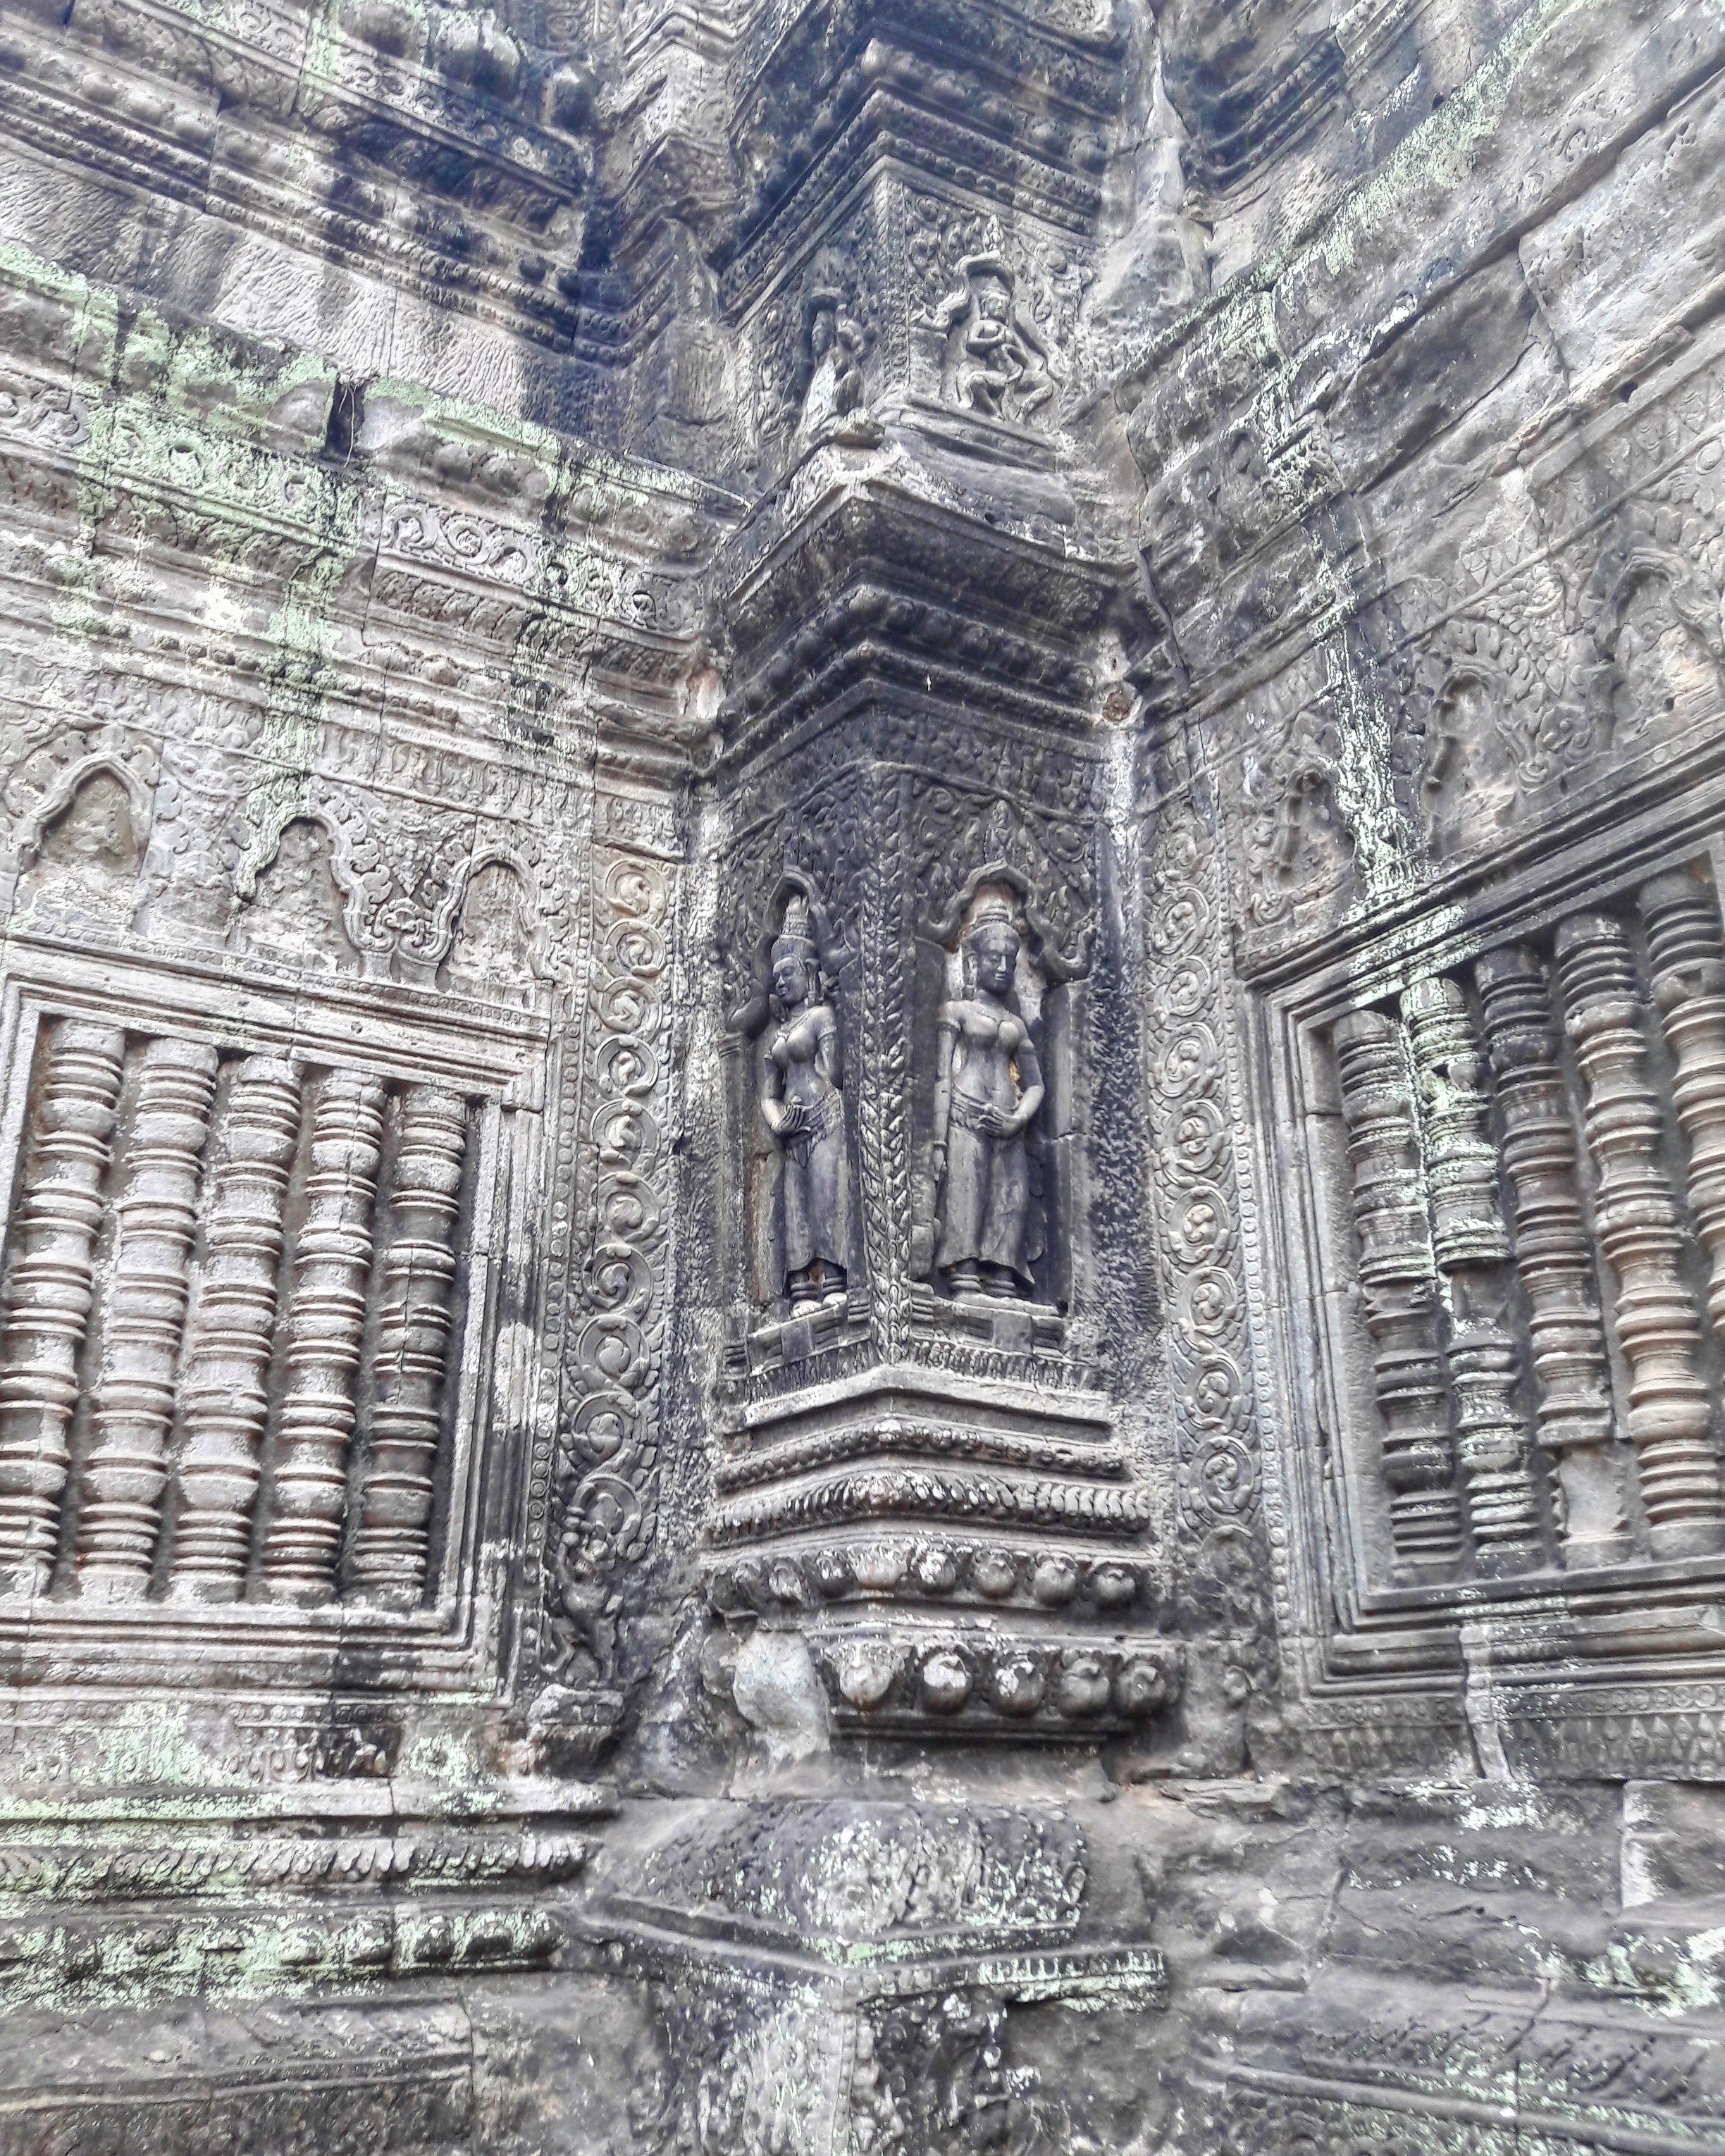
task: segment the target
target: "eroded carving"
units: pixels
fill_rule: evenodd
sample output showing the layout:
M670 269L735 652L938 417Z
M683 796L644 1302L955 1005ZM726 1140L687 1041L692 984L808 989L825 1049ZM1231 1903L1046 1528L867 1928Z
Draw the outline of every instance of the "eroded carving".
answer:
M803 299L800 365L805 381L797 429L797 439L811 446L830 441L846 447L870 447L880 442L883 431L867 409L862 363L867 347L865 331L851 314L847 293L830 271L834 264L822 264Z

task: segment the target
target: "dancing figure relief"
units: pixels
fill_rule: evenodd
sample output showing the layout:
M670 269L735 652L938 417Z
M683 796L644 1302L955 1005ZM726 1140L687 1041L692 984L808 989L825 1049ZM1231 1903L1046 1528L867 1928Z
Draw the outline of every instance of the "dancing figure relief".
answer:
M993 419L1023 424L1037 420L1055 395L1056 387L1048 347L1023 307L1018 305L1014 273L999 255L976 255L961 264L966 284L942 304L937 326L946 334L941 393L947 403Z

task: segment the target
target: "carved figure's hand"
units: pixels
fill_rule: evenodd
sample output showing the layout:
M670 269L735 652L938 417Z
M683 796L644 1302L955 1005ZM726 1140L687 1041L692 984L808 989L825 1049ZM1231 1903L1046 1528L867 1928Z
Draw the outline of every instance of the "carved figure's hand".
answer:
M981 1119L985 1134L999 1140L1016 1136L1020 1127L1014 1113L991 1106L983 1111Z
M809 1120L807 1109L800 1101L789 1100L781 1105L776 1134L781 1138L788 1138L798 1133L807 1127Z

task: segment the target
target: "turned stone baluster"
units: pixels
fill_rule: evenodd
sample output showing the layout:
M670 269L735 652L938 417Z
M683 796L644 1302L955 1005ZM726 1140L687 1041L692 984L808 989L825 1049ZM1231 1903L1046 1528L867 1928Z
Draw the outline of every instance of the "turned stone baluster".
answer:
M1655 998L1676 1065L1672 1100L1689 1148L1687 1188L1690 1209L1710 1264L1708 1314L1714 1332L1725 1337L1725 954L1717 905L1709 888L1693 875L1681 871L1655 879L1642 888L1638 899L1648 932Z
M1498 1198L1497 1150L1490 1135L1482 1058L1463 989L1455 980L1441 978L1415 983L1403 997L1402 1009L1410 1029L1426 1149L1435 1259L1448 1285L1451 1321L1445 1353L1457 1406L1457 1453L1477 1566L1483 1576L1497 1577L1528 1569L1543 1562L1543 1553L1526 1429L1516 1398L1518 1358L1506 1319L1507 1240Z
M182 1440L174 1480L179 1504L170 1570L171 1590L180 1597L212 1601L234 1599L239 1594L249 1555L267 1406L266 1384L277 1314L284 1199L300 1127L300 1085L291 1064L255 1055L240 1064L228 1097L205 1235L203 1279L192 1314L182 1388Z
M263 1545L262 1573L270 1595L285 1599L315 1601L332 1594L346 1508L348 1451L355 1420L354 1378L359 1363L372 1250L372 1222L382 1126L383 1089L380 1082L353 1071L330 1072L320 1087L313 1125L305 1222L299 1236L286 1324L285 1383L278 1426L270 1516Z
M102 1363L93 1403L93 1443L85 1466L77 1537L78 1589L82 1596L119 1599L140 1597L147 1584L160 1532L176 1374L189 1286L188 1265L218 1058L213 1046L170 1036L151 1040L143 1050L135 1115L123 1162L126 1181L115 1206L117 1226L112 1286L103 1337Z
M13 1230L13 1256L7 1280L4 1330L0 1335L0 1588L37 1593L48 1584L57 1546L61 1502L69 1466L68 1435L78 1393L78 1362L93 1305L92 1256L105 1207L102 1194L123 1070L125 1035L111 1028L67 1019L54 1028L49 1040L25 1183Z
M1609 1377L1595 1277L1580 1198L1577 1143L1558 1050L1558 1037L1543 965L1534 951L1517 945L1488 953L1475 967L1504 1129L1503 1158L1515 1204L1516 1260L1529 1312L1528 1329L1538 1395L1538 1441L1555 1464L1563 1517L1563 1560L1572 1569L1620 1561L1632 1553L1625 1517L1621 1467L1615 1451Z
M1615 1317L1619 1342L1631 1373L1628 1424L1654 1555L1678 1557L1716 1550L1725 1538L1725 1514L1718 1462L1711 1442L1711 1404L1700 1361L1702 1342L1697 1309L1681 1275L1683 1241L1678 1209L1666 1178L1659 1101L1646 1070L1643 1032L1648 1019L1637 998L1626 932L1611 916L1588 912L1563 922L1557 938L1557 961L1573 1040L1588 1093L1584 1131L1599 1177L1597 1219L1600 1248L1617 1281Z
M371 1599L409 1607L424 1594L455 1275L454 1235L467 1134L467 1107L461 1096L422 1084L403 1091L389 1238L382 1261L378 1314L370 1366L369 1446L363 1471L350 1574L355 1589Z
M1452 1569L1461 1554L1461 1527L1442 1366L1436 1339L1436 1284L1414 1102L1402 1028L1389 1016L1367 1009L1347 1014L1333 1028L1354 1192L1366 1322L1374 1347L1374 1376L1383 1428L1383 1475L1390 1493L1390 1526L1398 1574L1411 1578L1440 1578Z

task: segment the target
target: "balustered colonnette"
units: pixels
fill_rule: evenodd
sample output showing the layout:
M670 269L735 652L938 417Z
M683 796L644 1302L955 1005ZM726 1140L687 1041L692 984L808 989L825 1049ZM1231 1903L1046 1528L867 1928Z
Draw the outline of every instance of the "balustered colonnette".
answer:
M1712 884L1686 868L1654 878L1619 905L1565 918L1551 935L1490 950L1470 966L1414 983L1398 1000L1347 1013L1331 1029L1348 1153L1364 1325L1370 1341L1394 1573L1399 1584L1705 1556L1725 1549L1720 1399L1725 1341L1725 934Z
M1389 1488L1391 1526L1398 1568L1408 1575L1447 1573L1461 1555L1460 1511L1437 1331L1436 1270L1425 1199L1412 1076L1400 1024L1381 1012L1363 1009L1339 1020L1334 1032L1353 1177L1365 1318L1374 1347L1374 1377L1382 1427L1384 1478Z
M0 1592L116 1603L369 1602L409 1609L427 1593L439 1460L445 1445L462 1196L474 1111L459 1092L164 1035L145 1037L68 1017L43 1028L0 1277Z

